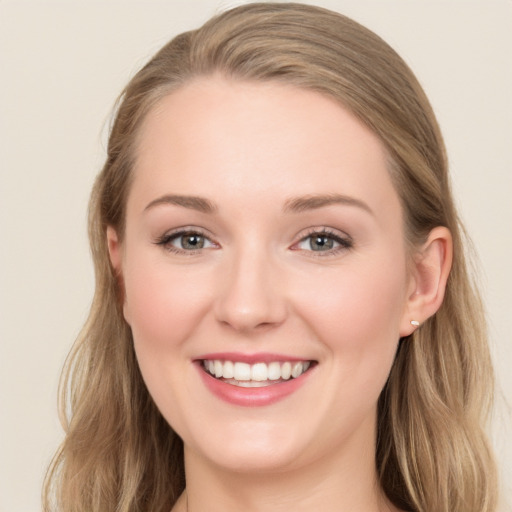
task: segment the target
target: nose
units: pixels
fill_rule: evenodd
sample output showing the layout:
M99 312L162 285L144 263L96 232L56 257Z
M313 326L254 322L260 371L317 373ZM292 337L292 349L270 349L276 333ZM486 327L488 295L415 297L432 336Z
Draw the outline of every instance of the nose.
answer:
M278 326L285 320L287 313L287 306L279 270L268 255L252 253L234 256L232 261L226 263L229 267L219 278L218 293L214 310L217 321L239 332L248 332Z

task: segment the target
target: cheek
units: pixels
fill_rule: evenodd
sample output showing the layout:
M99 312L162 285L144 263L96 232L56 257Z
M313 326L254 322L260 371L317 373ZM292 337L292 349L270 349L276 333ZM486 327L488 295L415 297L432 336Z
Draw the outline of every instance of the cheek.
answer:
M317 279L310 288L316 285L315 293L309 295L303 294L303 300L306 304L305 310L309 310L312 315L319 317L318 326L326 325L340 332L350 332L358 339L364 332L373 330L380 331L387 327L398 334L398 325L397 321L401 316L405 301L405 271L398 271L392 268L384 271L368 266L363 267L331 272L320 281Z
M134 261L134 265L126 264L125 286L126 292L124 308L125 318L131 326L136 346L153 351L173 350L186 340L197 327L208 307L209 299L207 277L197 271L193 272L179 268L173 268L164 262L141 258Z
M183 393L190 395L191 382L190 361L194 348L194 341L210 301L208 289L204 282L207 277L196 271L194 276L191 272L181 268L176 269L150 258L146 260L142 257L133 259L134 265L129 261L125 266L126 299L124 309L125 317L132 330L135 351L140 370L149 392L160 410L176 431L184 431L183 414L184 403L182 399Z
M321 341L337 366L340 377L347 380L355 379L360 386L375 386L374 394L379 392L386 380L393 360L399 339L399 330L405 304L406 290L406 280L405 261L397 257L392 265L376 265L372 264L350 265L345 268L329 270L329 275L324 275L302 288L316 290L311 294L302 294L300 309L315 337Z

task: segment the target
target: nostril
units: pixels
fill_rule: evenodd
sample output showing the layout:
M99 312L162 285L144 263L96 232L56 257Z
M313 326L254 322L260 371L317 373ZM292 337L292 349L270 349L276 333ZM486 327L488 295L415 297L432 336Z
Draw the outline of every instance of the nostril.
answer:
M246 240L245 243L239 243L246 249L234 250L231 254L231 258L223 272L218 275L219 280L216 289L216 303L213 309L217 319L223 326L228 326L237 331L266 330L282 323L286 316L285 296L279 283L279 277L276 273L277 266L272 263L271 256Z
M241 332L254 330L263 331L273 328L282 323L285 317L284 308L280 311L277 305L273 306L270 304L253 304L250 306L235 305L231 306L225 303L218 308L216 315L219 322L225 326Z

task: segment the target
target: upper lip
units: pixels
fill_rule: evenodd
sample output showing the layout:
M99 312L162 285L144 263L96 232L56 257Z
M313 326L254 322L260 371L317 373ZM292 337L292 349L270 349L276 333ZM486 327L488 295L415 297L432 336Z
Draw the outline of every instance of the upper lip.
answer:
M312 359L308 358L294 356L281 354L264 352L248 354L247 353L229 352L217 352L215 353L209 353L200 356L194 359L198 361L209 360L224 360L236 362L243 362L249 364L279 362L289 362L312 361Z

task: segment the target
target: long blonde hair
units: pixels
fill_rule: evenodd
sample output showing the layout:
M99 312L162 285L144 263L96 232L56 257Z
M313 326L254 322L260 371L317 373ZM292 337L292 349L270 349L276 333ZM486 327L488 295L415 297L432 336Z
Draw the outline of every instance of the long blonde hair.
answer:
M169 511L185 486L182 442L159 413L143 383L135 357L130 329L122 317L120 286L108 258L106 226L113 226L122 237L126 202L134 158L132 150L141 122L158 100L196 77L219 73L235 79L255 81L278 81L320 92L339 101L378 135L390 155L389 169L404 210L406 236L411 246L420 243L434 226L448 226L454 239L454 260L442 308L409 338L401 340L395 363L379 400L376 463L382 488L392 502L402 509L420 512L490 512L496 510L496 470L484 431L493 391L493 379L481 303L469 276L462 239L462 230L451 196L444 145L434 114L421 87L403 60L380 37L344 16L316 7L290 3L262 3L242 6L216 16L196 31L182 33L166 45L133 77L121 96L110 136L106 162L94 186L90 203L89 230L96 275L96 290L90 315L69 357L61 383L61 417L67 435L50 468L45 485L45 510L101 512Z

